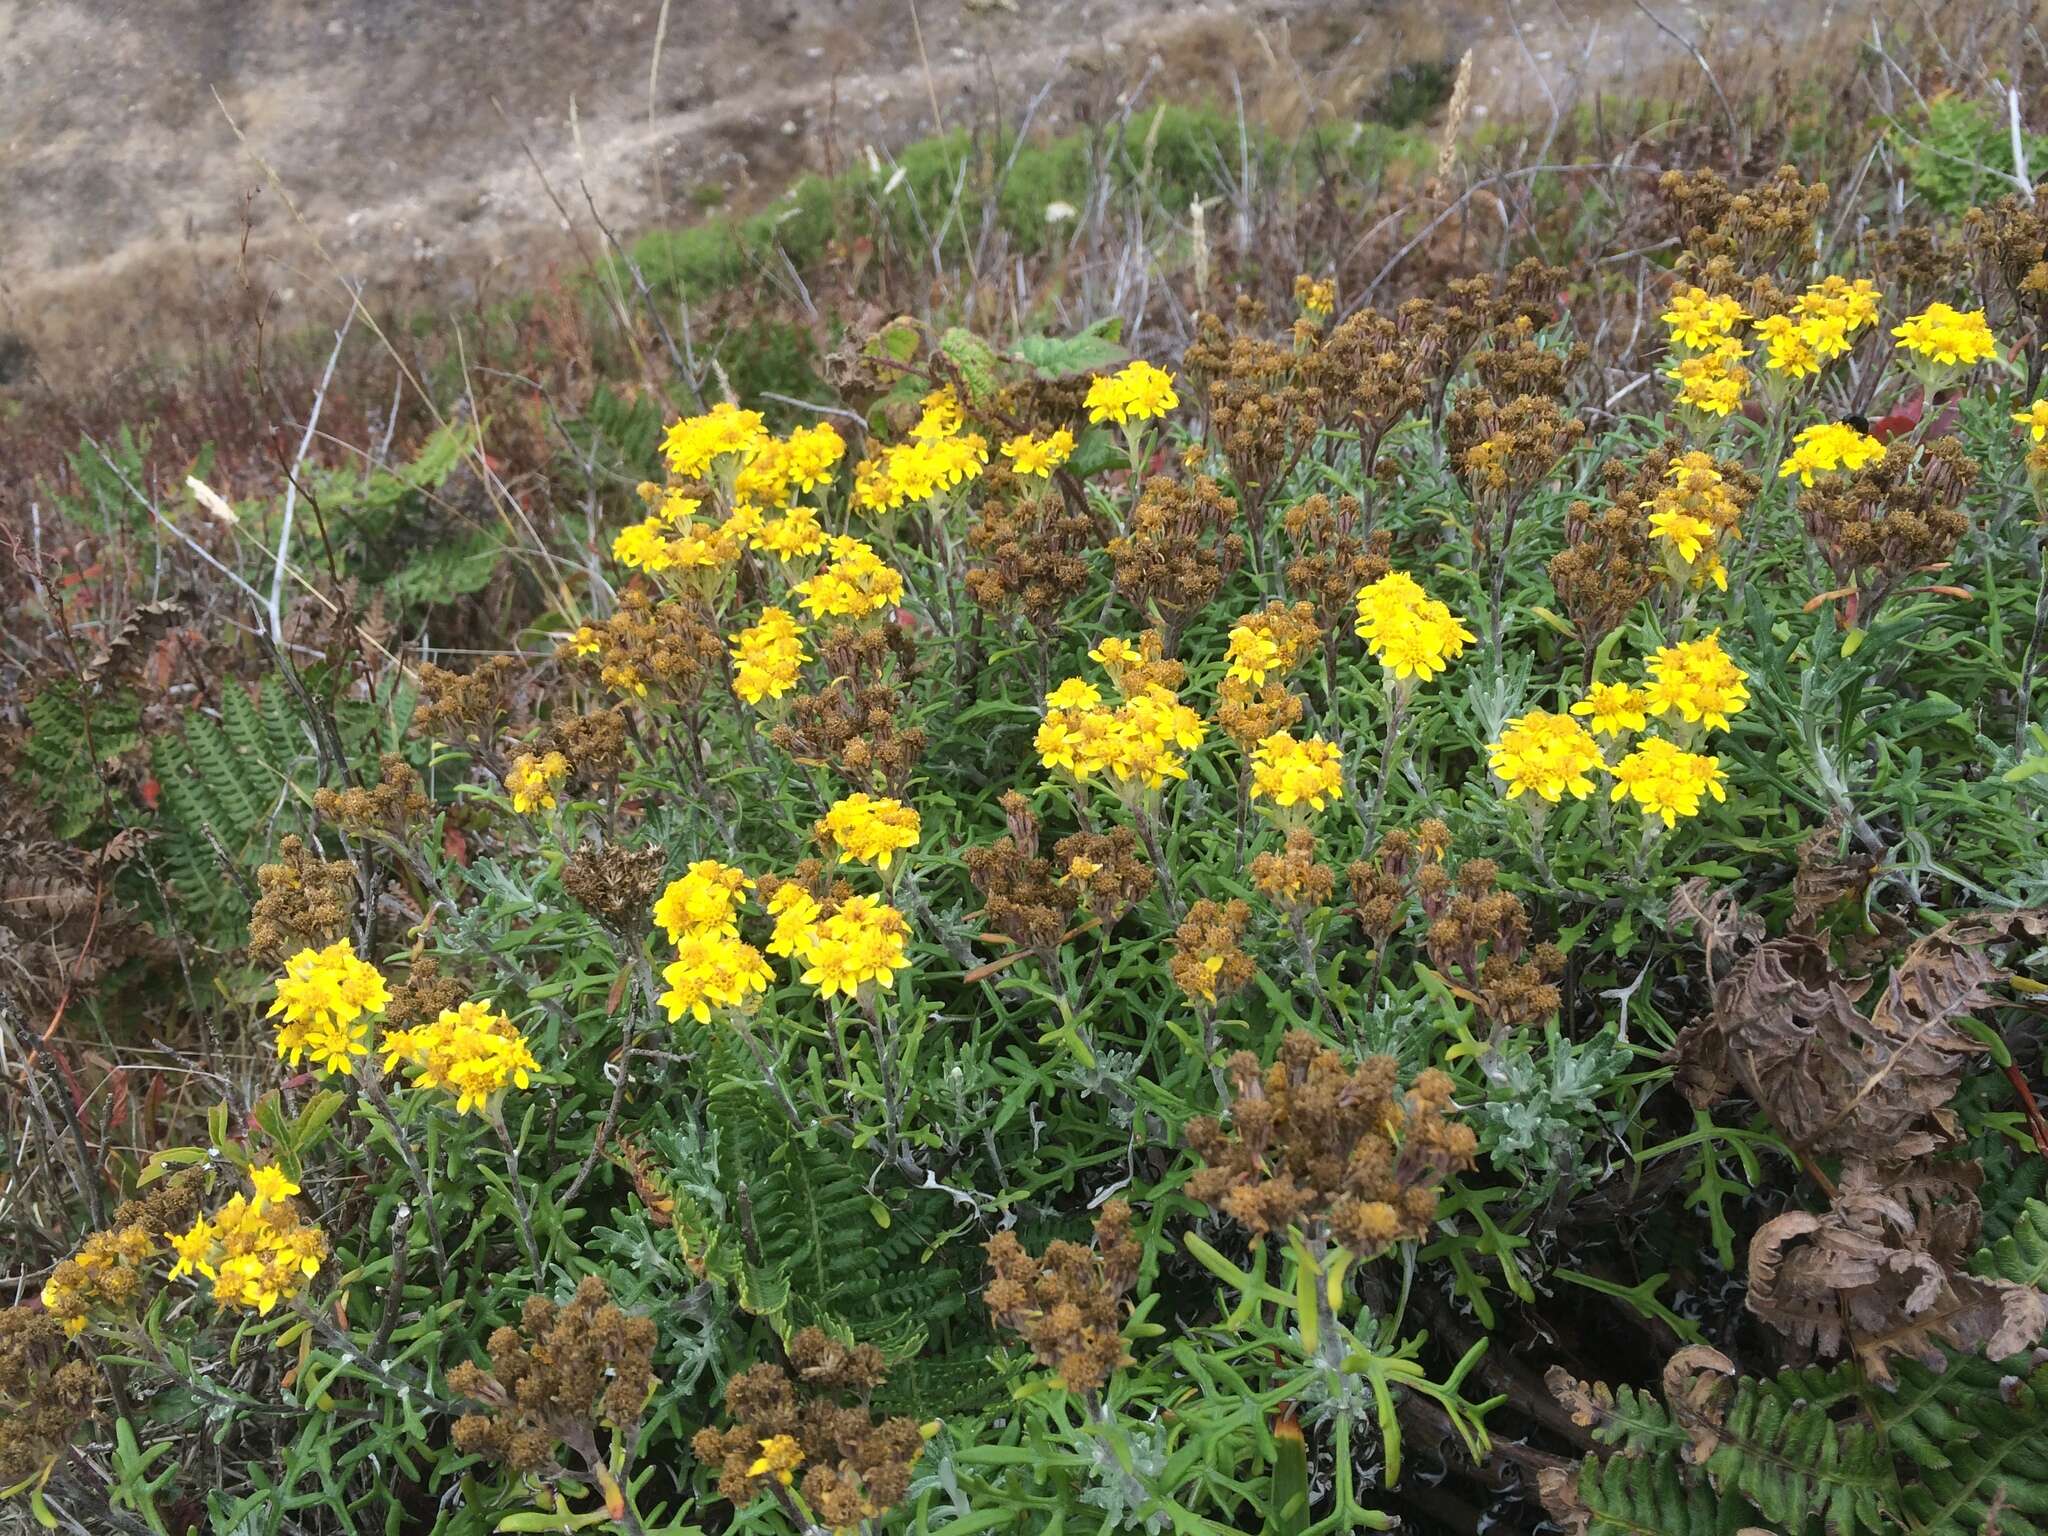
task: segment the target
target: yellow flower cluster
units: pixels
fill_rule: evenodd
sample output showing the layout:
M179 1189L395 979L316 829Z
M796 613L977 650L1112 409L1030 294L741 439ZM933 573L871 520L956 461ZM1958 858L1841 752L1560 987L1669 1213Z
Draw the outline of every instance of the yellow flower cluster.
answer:
M1725 778L1716 756L1688 752L1661 737L1648 737L1611 769L1616 781L1610 795L1616 802L1632 796L1646 814L1659 818L1667 829L1699 813L1702 795L1710 794L1715 801L1725 801Z
M687 497L668 497L661 508L644 519L621 530L612 543L613 557L626 567L654 574L719 570L737 561L746 545L749 530L758 520L758 513L748 517L737 514L723 523L698 522L693 515L699 503Z
M748 1477L771 1476L784 1486L793 1484L795 1469L802 1464L804 1457L801 1445L792 1435L778 1434L760 1440L761 1454L747 1469Z
M1305 804L1317 811L1342 797L1341 759L1337 746L1315 735L1299 741L1283 730L1266 736L1257 744L1252 757L1251 799L1267 801L1283 809Z
M815 510L806 504L796 503L779 516L765 519L751 537L753 547L775 556L781 563L818 554L826 547L827 537Z
M1053 472L1068 461L1075 449L1075 439L1068 429L1060 428L1043 437L1030 433L1014 436L1003 443L1000 450L1003 456L1010 460L1012 472L1021 477L1049 478Z
M730 638L730 654L734 664L733 691L746 703L757 706L767 699L778 699L796 685L801 667L810 658L801 641L805 630L788 611L773 605L764 609L758 621Z
M736 936L738 932L738 912L754 882L740 869L709 858L693 862L681 878L671 882L657 899L653 909L653 921L662 928L671 943L678 943L687 932L710 930Z
M883 512L931 500L946 491L979 477L988 460L987 441L978 434L929 436L887 446L878 456L864 460L856 468L854 503L869 512Z
M1296 276L1293 285L1294 298L1304 314L1319 321L1327 318L1334 312L1336 297L1334 280L1317 280L1304 273Z
M735 506L761 510L788 507L798 495L830 484L845 453L845 440L828 422L794 430L785 438L761 436L735 477L733 487Z
M897 800L857 792L835 802L815 824L814 835L825 849L836 852L841 860L873 864L884 871L891 867L895 854L916 847L921 828L919 812Z
M1731 340L1727 346L1713 351L1682 357L1665 375L1678 384L1677 403L1717 417L1726 417L1739 408L1747 391L1750 375L1738 359L1750 355Z
M721 400L705 413L679 420L668 428L661 448L671 473L686 479L702 478L723 460L731 459L742 465L751 459L769 437L760 412L738 408Z
M1795 436L1793 449L1779 466L1779 479L1798 476L1803 486L1813 486L1815 474L1844 469L1855 472L1866 464L1881 462L1887 453L1883 443L1845 423L1822 423L1804 429Z
M963 432L964 416L951 386L928 393L921 403L921 414L908 440L885 447L856 466L853 494L854 505L878 514L931 500L956 487L979 477L989 458L987 441L979 434Z
M1185 753L1201 745L1207 729L1199 713L1181 703L1172 689L1156 681L1143 681L1145 665L1157 660L1157 637L1148 632L1143 648L1112 636L1089 654L1108 670L1122 698L1116 704L1107 703L1099 690L1081 678L1069 678L1046 698L1046 715L1035 736L1035 747L1045 768L1064 770L1083 782L1101 773L1117 781L1120 792L1161 789L1167 779L1186 779ZM1126 692L1126 680L1137 683Z
M366 1015L381 1014L391 999L377 967L357 957L351 941L343 938L321 949L303 948L287 960L284 974L276 981L276 997L266 1016L283 1018L277 1032L278 1055L295 1067L307 1056L319 1071L352 1075L355 1058L368 1053Z
M874 897L854 894L839 902L830 914L812 923L795 952L808 963L800 981L817 989L821 998L843 995L853 998L867 983L889 989L895 974L907 965L908 926L900 911Z
M186 1232L166 1234L177 1257L169 1275L174 1279L195 1272L213 1281L213 1297L220 1306L249 1308L266 1315L281 1301L289 1301L319 1269L329 1250L325 1234L316 1226L305 1222L290 1197L299 1193L299 1186L277 1168L259 1168L251 1171L253 1198L238 1193L209 1216L198 1217Z
M1426 682L1443 671L1475 637L1443 602L1430 598L1420 585L1404 572L1392 571L1358 592L1356 633L1367 642L1368 650L1398 683L1414 678Z
M1891 334L1898 339L1901 348L1943 368L1968 367L1996 357L1996 342L1982 310L1962 312L1945 303L1936 302L1893 329Z
M555 809L557 802L555 791L565 784L569 770L568 759L560 751L550 751L543 755L521 754L514 761L506 777L506 788L510 794L514 811L522 814Z
M792 589L802 597L805 609L815 616L861 617L901 602L905 588L901 574L884 562L867 543L849 536L838 536L831 539L829 563L808 580L796 584Z
M1084 403L1092 423L1112 422L1119 425L1155 419L1178 407L1179 401L1171 374L1146 361L1136 360L1114 375L1097 376L1092 380Z
M1736 328L1750 317L1738 300L1729 295L1711 295L1698 286L1690 286L1674 295L1671 308L1659 316L1669 330L1671 345L1693 351L1715 351L1731 339Z
M1225 658L1227 678L1254 687L1262 686L1270 675L1291 673L1316 636L1308 626L1284 621L1276 622L1275 615L1263 610L1240 619L1229 632Z
M1727 478L1713 456L1695 449L1680 456L1669 471L1670 484L1660 489L1652 503L1648 526L1651 536L1660 542L1673 578L1683 583L1698 584L1710 580L1723 591L1728 583L1720 552L1725 541L1738 538L1741 506L1729 488Z
M1508 721L1499 739L1489 746L1489 765L1506 786L1509 800L1531 791L1547 803L1558 803L1566 793L1581 799L1594 791L1590 773L1605 766L1594 738L1570 716L1537 710Z
M760 952L739 938L738 913L755 882L737 867L709 859L693 862L682 877L670 883L655 903L652 915L676 949L676 958L662 970L669 989L658 999L673 1022L688 1013L701 1023L709 1022L713 1007L741 1008L774 979Z
M96 1308L128 1311L143 1289L143 1265L155 1247L152 1232L140 1224L128 1224L93 1232L68 1260L59 1263L40 1291L40 1301L46 1313L62 1323L66 1335L75 1336L86 1329Z
M1718 629L1692 641L1658 648L1646 663L1651 680L1644 692L1644 704L1652 712L1662 715L1676 714L1689 724L1702 723L1714 729L1728 729L1730 716L1743 710L1749 695L1745 685L1748 676L1721 648Z
M464 1001L456 1009L440 1011L436 1021L409 1029L385 1030L379 1043L386 1073L403 1063L414 1069L413 1086L442 1092L456 1099L456 1113L490 1114L497 1099L510 1087L526 1088L540 1068L525 1038L508 1017L493 1012L488 1001Z
M1570 714L1588 718L1593 735L1619 738L1626 732L1641 731L1647 728L1647 701L1641 690L1624 683L1593 683L1585 698L1571 705Z

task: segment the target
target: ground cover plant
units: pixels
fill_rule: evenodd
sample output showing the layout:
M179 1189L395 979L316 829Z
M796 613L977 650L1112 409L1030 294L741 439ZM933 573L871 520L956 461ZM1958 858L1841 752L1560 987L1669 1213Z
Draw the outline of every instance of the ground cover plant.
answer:
M1429 259L1404 299L1352 291L1333 261L1232 300L1200 248L1180 345L1121 322L1010 329L871 306L839 327L803 401L686 366L674 395L582 383L580 412L432 411L399 453L281 456L290 510L223 496L202 459L167 517L138 441L87 437L59 512L98 531L17 546L54 659L26 668L8 821L5 1018L15 1149L4 1191L13 1301L0 1318L0 1519L86 1532L1324 1532L1355 1529L2029 1533L2048 1520L2048 1124L2039 1107L2048 875L2041 834L2048 223L2031 186L1942 174L1924 218L1874 227L1860 192L1767 164L1546 182L1514 249L1457 262L1461 226L1400 225ZM1638 247L1635 273L1544 252L1601 205L1602 229ZM154 528L157 562L116 573L122 516ZM596 282L619 308L645 272L619 251ZM76 617L117 591L116 623Z

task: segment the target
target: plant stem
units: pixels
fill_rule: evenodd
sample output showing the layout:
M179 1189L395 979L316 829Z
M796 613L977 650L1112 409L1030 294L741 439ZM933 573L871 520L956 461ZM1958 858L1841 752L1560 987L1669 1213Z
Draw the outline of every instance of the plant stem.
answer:
M508 1184L517 1217L522 1242L535 1286L539 1285L542 1278L542 1267L533 1228L531 1210L524 1191L516 1143L494 1105L488 1117L506 1155Z

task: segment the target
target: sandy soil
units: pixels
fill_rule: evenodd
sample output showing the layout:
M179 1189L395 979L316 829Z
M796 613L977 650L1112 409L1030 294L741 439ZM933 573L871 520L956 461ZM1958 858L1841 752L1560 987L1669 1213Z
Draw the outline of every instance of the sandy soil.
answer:
M1337 110L1357 110L1399 64L1476 50L1482 110L1542 109L1545 84L1562 95L1573 74L1609 82L1688 62L1628 0L925 0L762 0L671 0L657 61L658 0L0 0L0 329L23 336L55 370L88 369L118 348L172 341L192 299L248 279L275 296L283 326L331 313L337 276L453 301L508 288L564 254L570 237L542 176L588 229L582 187L620 234L700 216L707 205L759 205L805 167L1009 110L1054 81L1038 123L1052 129L1142 83L1149 96L1244 92L1264 110L1288 111L1308 95ZM1812 0L1662 0L1654 8L1680 32L1753 48L1859 23L1858 4Z

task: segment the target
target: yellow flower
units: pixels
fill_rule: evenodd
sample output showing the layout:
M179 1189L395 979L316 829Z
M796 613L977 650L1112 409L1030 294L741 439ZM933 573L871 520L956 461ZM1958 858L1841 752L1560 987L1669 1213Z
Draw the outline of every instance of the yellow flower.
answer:
M1795 303L1795 311L1809 320L1839 323L1847 335L1877 323L1881 296L1869 279L1847 280L1838 275L1831 274L1806 290Z
M828 484L845 453L845 439L828 423L819 423L811 427L797 429L788 437L786 470L789 480L801 491L808 492L821 485Z
M2032 440L2038 443L2048 438L2048 398L2036 401L2024 411L2013 413L2011 419L2016 423L2028 428Z
M676 959L665 967L662 974L670 989L658 998L673 1023L687 1013L701 1023L709 1023L713 1007L744 1007L752 996L764 992L774 976L759 951L726 930L703 928L682 933L676 940Z
M791 1435L779 1434L760 1440L761 1454L748 1468L748 1477L770 1476L786 1487L793 1482L794 1472L804 1459L800 1444Z
M723 459L731 457L743 463L751 458L769 438L761 414L720 401L704 414L679 420L667 429L662 448L672 474L685 479L698 479Z
M927 440L949 437L959 432L963 424L962 412L952 386L948 385L925 394L921 402L921 417L910 433L914 439Z
M1045 697L1045 705L1050 710L1088 709L1098 705L1102 699L1101 691L1080 677L1069 677Z
M1678 384L1676 403L1724 418L1740 406L1748 385L1749 375L1736 359L1748 354L1732 347L1682 358L1665 376Z
M767 948L769 954L784 957L800 957L808 954L814 942L816 926L822 915L821 905L809 891L793 880L778 884L765 909L774 920L774 930Z
M874 897L854 896L843 901L815 925L801 981L816 988L823 999L838 995L853 996L864 986L871 983L885 989L892 985L895 974L907 965L908 926L899 911Z
M245 1307L267 1315L280 1301L290 1301L317 1272L328 1252L328 1239L318 1227L306 1223L288 1196L264 1197L262 1176L277 1170L254 1170L259 1195L253 1201L238 1193L210 1215L198 1217L184 1234L165 1234L178 1258L169 1272L172 1279L195 1273L213 1281L213 1297L222 1307Z
M553 810L557 804L556 792L566 781L570 766L566 757L560 751L551 751L541 756L522 754L516 758L506 778L506 786L511 795L513 810L523 815L538 810Z
M1688 723L1705 723L1709 728L1728 729L1730 716L1743 710L1747 701L1746 673L1721 650L1718 629L1694 641L1658 648L1646 663L1652 679L1643 696L1646 709L1659 715L1677 713Z
M489 1001L466 1001L453 1010L442 1010L435 1021L407 1031L396 1045L386 1036L387 1068L401 1060L416 1069L412 1086L443 1092L456 1100L456 1113L487 1113L499 1095L511 1087L526 1088L540 1068L524 1036L505 1015L494 1013Z
M1253 750L1251 796L1254 801L1267 800L1282 809L1305 803L1318 812L1342 797L1341 757L1335 745L1317 736L1297 741L1288 732L1277 732L1264 737Z
M1001 445L1001 454L1012 461L1012 470L1017 475L1047 478L1070 458L1075 446L1074 437L1068 429L1061 428L1042 438L1029 433L1014 436Z
M1767 369L1797 379L1815 375L1820 371L1824 360L1814 342L1825 333L1801 324L1789 315L1775 315L1758 322L1755 329L1767 341L1765 365Z
M1398 682L1416 678L1426 682L1442 671L1476 638L1443 603L1430 598L1406 573L1392 572L1360 591L1357 601L1357 633L1367 641L1368 650Z
M1135 360L1115 375L1094 377L1084 403L1091 422L1123 424L1154 419L1176 408L1179 402L1171 374L1146 361Z
M1489 745L1489 766L1508 788L1509 800L1531 791L1547 802L1558 803L1566 792L1579 799L1594 791L1589 773L1603 765L1600 751L1592 736L1571 717L1538 710L1508 721L1499 740Z
M786 610L772 606L764 609L758 622L731 637L730 655L734 664L733 691L747 704L758 705L765 699L779 698L796 686L801 666L810 658L800 639L805 631Z
M356 956L351 941L342 939L319 950L304 948L291 957L276 984L276 998L266 1016L283 1018L276 1037L279 1056L295 1067L310 1053L318 1070L350 1076L355 1058L367 1054L366 1025L358 1022L365 1015L382 1014L390 998L378 969Z
M279 1202L299 1193L301 1188L282 1169L272 1166L252 1168L249 1174L255 1197L254 1206L260 1212L266 1204Z
M1670 330L1673 344L1696 350L1710 349L1730 335L1737 324L1750 317L1733 296L1714 296L1693 285L1674 295L1671 308L1659 316Z
M1296 275L1293 286L1294 296L1303 313L1317 320L1327 319L1335 310L1335 284L1333 280L1317 280L1305 273Z
M834 803L813 828L819 843L828 850L836 849L840 859L873 864L884 870L890 868L896 853L916 847L920 832L920 819L916 810L894 799L871 797L864 792L857 792Z
M1702 794L1710 794L1715 801L1725 801L1725 776L1720 769L1718 757L1685 752L1663 738L1647 737L1612 770L1616 780L1610 795L1615 802L1632 797L1647 815L1656 817L1669 829L1680 819L1698 815Z
M861 617L901 602L905 588L901 574L885 564L870 546L858 539L840 535L832 540L829 564L809 580L796 584L793 590L802 597L805 609L815 616Z
M1982 310L1963 312L1938 301L1892 330L1902 348L1941 366L1971 366L1996 356L1996 343Z
M1823 423L1804 429L1795 436L1793 451L1787 455L1779 469L1779 479L1798 476L1803 486L1813 486L1815 474L1841 469L1858 470L1866 464L1881 462L1886 456L1885 444L1853 427L1842 423Z
M1647 725L1646 702L1640 691L1626 684L1614 683L1593 683L1585 698L1571 705L1570 714L1589 717L1591 730L1595 736L1606 735L1618 738L1626 731L1642 731Z
M652 918L674 944L686 933L707 930L736 935L738 930L737 911L754 883L741 869L708 859L692 862L684 876L670 883L655 903Z

